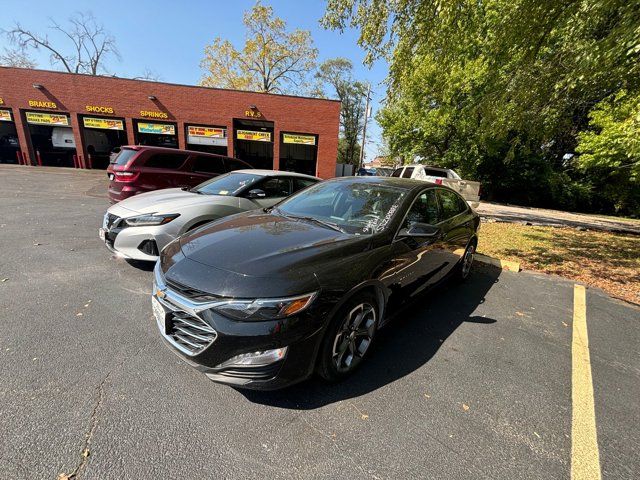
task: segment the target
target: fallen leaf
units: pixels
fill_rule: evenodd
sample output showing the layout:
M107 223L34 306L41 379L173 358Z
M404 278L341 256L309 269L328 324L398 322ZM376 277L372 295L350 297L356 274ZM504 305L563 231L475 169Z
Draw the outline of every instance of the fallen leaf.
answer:
M464 411L468 411L470 407L467 405L463 403L462 406L462 407Z
M534 431L535 432L533 432L536 437L541 438L539 434L538 433Z
M40 246L43 244L36 242L32 245L36 246Z
M9 280L9 278L3 278L1 281L4 283L5 282Z
M563 323L562 321L563 326L568 327L569 325L563 321Z
M90 455L90 452L88 448L85 448L82 453L82 456L86 458Z
M71 480L72 477L70 475L63 473L62 473L58 475L57 480Z
M365 420L369 418L368 414L361 414L361 419Z
M516 311L516 313L515 311L516 315L520 316L524 316L525 314L522 312Z
M425 393L425 395L424 393L425 398L431 398L431 396Z
M83 316L83 313L81 312L77 313L76 316L79 316L77 317L82 316Z
M88 303L84 305L85 308L89 307L89 304Z

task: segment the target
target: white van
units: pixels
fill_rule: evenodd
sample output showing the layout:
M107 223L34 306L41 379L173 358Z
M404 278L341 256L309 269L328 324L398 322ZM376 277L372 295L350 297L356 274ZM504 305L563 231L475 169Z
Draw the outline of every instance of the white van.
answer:
M76 147L75 141L71 127L53 127L51 139L53 148L58 148L75 149Z

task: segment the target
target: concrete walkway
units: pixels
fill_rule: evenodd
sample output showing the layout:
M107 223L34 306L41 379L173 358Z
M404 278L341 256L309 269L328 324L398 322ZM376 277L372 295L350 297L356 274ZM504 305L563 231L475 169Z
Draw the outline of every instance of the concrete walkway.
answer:
M640 220L626 219L614 217L566 212L561 211L499 204L484 202L475 210L484 218L504 222L548 226L567 226L588 229L640 235Z

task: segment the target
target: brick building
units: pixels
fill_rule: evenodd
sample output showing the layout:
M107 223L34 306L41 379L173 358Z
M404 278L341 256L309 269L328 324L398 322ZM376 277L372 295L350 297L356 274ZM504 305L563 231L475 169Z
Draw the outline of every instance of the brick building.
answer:
M213 152L243 159L256 167L298 171L326 178L334 176L337 153L340 105L339 101L181 85L99 76L82 75L40 70L0 67L0 161L35 165L76 166L84 168L107 168L109 151L121 145L133 144L152 145Z

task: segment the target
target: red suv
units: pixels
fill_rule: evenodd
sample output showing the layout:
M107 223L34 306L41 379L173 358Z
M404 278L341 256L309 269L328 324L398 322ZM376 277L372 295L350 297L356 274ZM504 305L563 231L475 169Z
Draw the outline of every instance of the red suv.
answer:
M243 161L238 159L202 152L160 147L144 146L123 146L118 154L111 161L107 171L110 182L108 192L110 202L115 203L137 194L158 189L181 187L193 187L211 178L234 170L251 169L250 165Z

